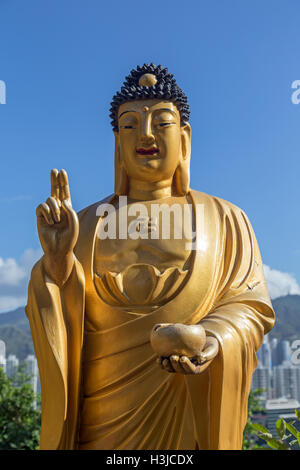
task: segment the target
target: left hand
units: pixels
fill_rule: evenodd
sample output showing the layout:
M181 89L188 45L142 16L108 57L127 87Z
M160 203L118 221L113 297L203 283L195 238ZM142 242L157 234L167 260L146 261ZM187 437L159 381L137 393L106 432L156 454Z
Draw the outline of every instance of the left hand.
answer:
M217 355L219 351L219 344L216 338L208 336L203 350L200 356L195 358L189 358L185 356L172 355L167 358L165 357L159 357L156 362L165 370L172 373L193 374L195 375L205 371L212 361Z

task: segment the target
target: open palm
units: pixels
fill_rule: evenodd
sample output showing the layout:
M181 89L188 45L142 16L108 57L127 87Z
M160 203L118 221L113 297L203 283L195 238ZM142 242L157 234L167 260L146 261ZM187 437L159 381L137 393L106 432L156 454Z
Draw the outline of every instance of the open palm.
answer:
M54 168L51 172L51 195L46 202L39 205L36 210L37 218L37 224L40 241L45 254L56 257L62 257L71 252L72 252L78 238L79 226L78 218L76 213L73 209L70 194L67 172L64 170L59 171Z

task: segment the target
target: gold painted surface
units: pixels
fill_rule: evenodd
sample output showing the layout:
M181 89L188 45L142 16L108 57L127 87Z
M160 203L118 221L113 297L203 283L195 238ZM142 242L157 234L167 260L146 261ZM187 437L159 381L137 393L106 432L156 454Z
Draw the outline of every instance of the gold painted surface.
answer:
M139 82L138 82L140 86L151 87L149 86L154 86L157 82L156 76L154 74L146 73L140 77Z
M274 314L265 282L259 250L251 225L242 210L229 202L189 189L190 125L181 126L179 112L173 103L163 100L141 100L121 104L119 111L119 132L115 133L115 161L116 165L115 194L101 202L113 204L118 210L118 195L128 195L127 211L134 202L142 202L149 208L153 202L166 203L165 210L176 202L182 207L187 202L191 204L190 228L197 226L197 204L204 208L204 217L197 238L197 250L186 249L186 239L175 239L176 226L171 222L170 239L130 239L100 240L97 235L103 221L96 213L99 202L76 214L72 207L66 172L53 170L51 176L51 197L37 209L39 235L45 254L32 270L26 311L29 319L40 371L42 390L42 416L41 449L240 449L247 416L247 402L253 372L257 364L256 353L262 343L264 334L274 325ZM154 326L161 323L201 324L207 335L203 365L196 366L188 359L172 357L159 363L150 343L150 334ZM155 154L137 154L137 148L158 148Z

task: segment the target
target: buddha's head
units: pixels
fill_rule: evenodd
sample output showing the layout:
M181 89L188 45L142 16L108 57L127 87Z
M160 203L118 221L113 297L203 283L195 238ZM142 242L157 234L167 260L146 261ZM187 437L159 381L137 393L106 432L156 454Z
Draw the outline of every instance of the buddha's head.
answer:
M154 184L160 181L172 180L172 187L174 194L181 195L186 194L189 190L189 176L191 137L191 129L188 121L190 112L186 96L178 86L173 76L160 66L143 64L145 65L132 71L126 79L120 92L115 95L111 104L111 112L112 124L115 136L115 194L127 194L131 179Z

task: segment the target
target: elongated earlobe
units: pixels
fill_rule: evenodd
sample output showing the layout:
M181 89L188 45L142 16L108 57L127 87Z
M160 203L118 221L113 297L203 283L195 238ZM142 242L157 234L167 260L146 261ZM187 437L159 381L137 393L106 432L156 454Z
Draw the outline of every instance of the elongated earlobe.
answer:
M174 181L176 190L179 195L184 195L188 193L190 189L190 167L191 145L191 127L187 122L181 129L181 161L176 170L174 176Z
M180 195L184 195L188 193L190 189L190 161L189 159L187 160L182 160L182 162L178 166L175 172L174 179L176 190L179 196Z
M117 132L114 132L115 136L115 194L118 195L127 195L128 193L128 176L120 155L119 136Z

